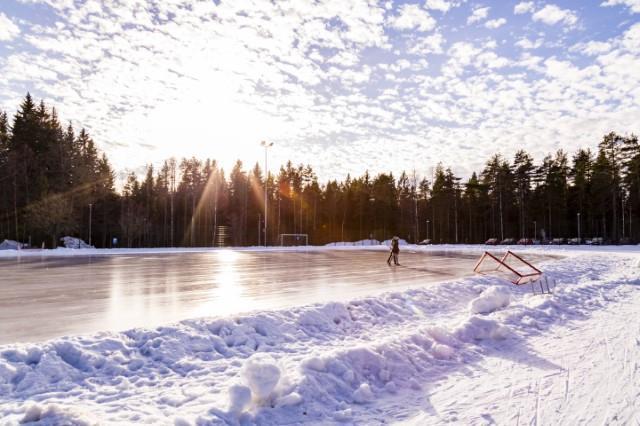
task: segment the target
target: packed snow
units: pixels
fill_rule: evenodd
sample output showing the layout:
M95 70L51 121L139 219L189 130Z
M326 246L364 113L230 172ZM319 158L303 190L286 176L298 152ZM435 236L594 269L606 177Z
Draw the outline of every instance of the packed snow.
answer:
M599 249L535 248L564 256L539 266L557 284L552 295L533 294L531 285L517 286L491 276L478 276L346 302L335 302L234 316L188 320L154 329L134 329L121 333L104 332L90 336L71 336L37 344L0 345L0 419L9 424L27 423L83 425L137 423L178 425L207 424L389 423L530 424L636 424L640 417L640 251L632 247ZM404 246L412 250L440 250L444 248ZM478 252L478 246L463 249Z
M21 250L24 246L25 245L21 243L13 240L4 239L0 244L0 250Z
M65 248L72 249L94 249L95 247L86 243L85 241L79 238L68 236L64 236L60 240L63 244Z

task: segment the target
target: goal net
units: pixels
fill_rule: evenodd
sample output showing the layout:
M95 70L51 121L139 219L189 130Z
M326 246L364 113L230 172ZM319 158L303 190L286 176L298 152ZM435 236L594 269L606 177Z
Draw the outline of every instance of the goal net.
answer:
M507 251L503 256L499 258L488 252L485 252L478 261L473 272L486 275L493 275L507 280L517 285L525 284L537 280L542 276L542 272L530 263L511 251Z
M280 234L280 246L300 246L304 245L304 246L308 245L308 234Z

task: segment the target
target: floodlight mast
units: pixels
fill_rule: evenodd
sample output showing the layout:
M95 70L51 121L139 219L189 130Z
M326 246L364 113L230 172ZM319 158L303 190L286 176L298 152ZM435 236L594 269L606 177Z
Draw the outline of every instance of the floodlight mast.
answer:
M260 144L264 149L265 153L265 157L264 161L265 167L265 172L264 195L264 246L267 247L267 241L268 219L268 199L267 194L268 194L267 190L268 182L268 148L272 147L275 144L272 142L267 142L263 140Z

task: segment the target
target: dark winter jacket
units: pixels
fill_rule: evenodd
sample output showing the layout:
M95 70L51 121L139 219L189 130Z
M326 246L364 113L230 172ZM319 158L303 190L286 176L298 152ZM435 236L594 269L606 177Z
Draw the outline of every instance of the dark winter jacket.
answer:
M399 252L399 240L394 239L391 243L391 249L392 253L398 254Z

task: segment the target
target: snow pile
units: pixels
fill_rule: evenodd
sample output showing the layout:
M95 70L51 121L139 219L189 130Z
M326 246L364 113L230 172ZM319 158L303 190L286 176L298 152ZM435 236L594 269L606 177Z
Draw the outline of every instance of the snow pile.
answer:
M0 243L0 250L18 250L23 249L25 245L22 243L12 240L10 240L6 239Z
M60 240L66 248L73 249L94 249L95 247L86 243L86 242L79 238L68 236L64 236Z
M456 338L464 342L470 342L487 339L498 340L504 339L509 336L509 331L507 327L503 325L498 321L477 316L472 316L467 319L455 329L454 334Z
M334 242L325 244L325 247L332 247L355 246L377 246L381 244L379 240L373 239L363 239L365 240L360 240L353 242Z
M391 246L392 240L390 239L384 241L380 244L390 247ZM406 240L402 239L399 239L399 245L404 246L409 245L409 244Z
M272 396L281 376L281 372L274 359L268 354L258 353L253 355L244 363L241 374L251 392L253 399L259 402L264 402L269 400Z
M469 304L469 311L473 314L487 314L495 311L498 309L503 308L509 305L511 298L511 292L505 287L491 286L483 291L480 296L472 300Z

